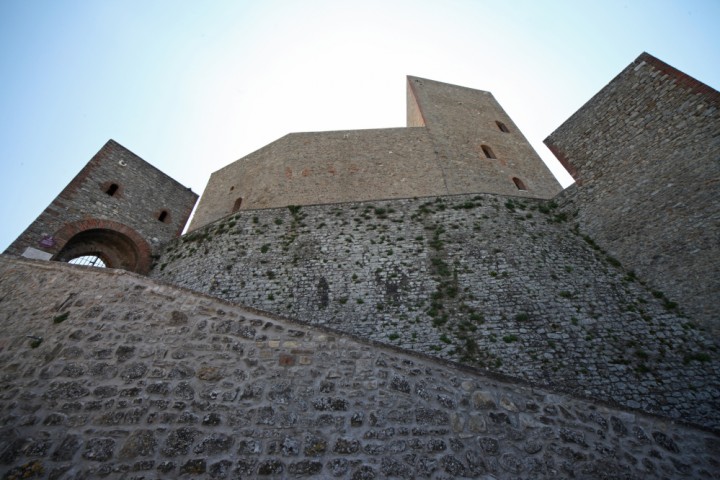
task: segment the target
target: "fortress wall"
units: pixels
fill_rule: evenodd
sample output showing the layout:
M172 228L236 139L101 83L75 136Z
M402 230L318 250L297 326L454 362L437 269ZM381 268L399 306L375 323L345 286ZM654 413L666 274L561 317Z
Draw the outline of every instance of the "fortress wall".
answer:
M491 476L495 478L715 478L720 468L720 440L715 433L485 375L476 371L243 308L125 272L1 257L0 262L0 316L4 325L0 349L1 396L0 474L7 478L318 478L449 478Z
M549 137L546 142L576 178L579 185L562 196L563 209L577 216L581 229L657 289L685 305L687 312L716 332L720 332L720 173L720 93L647 54L643 54L622 72Z
M191 231L241 209L251 209L396 198L481 192L549 199L561 191L560 185L526 139L489 92L476 90L408 76L407 102L408 128L340 131L290 134L212 174L190 226ZM491 148L493 158L487 158L482 145ZM522 189L513 181L514 177L522 180ZM497 122L501 122L507 131L503 131Z
M434 147L438 151L449 193L454 194L479 192L550 199L561 191L561 186L518 128L490 92L483 91L415 77L408 77L408 122L412 121L414 105L418 106ZM520 178L527 190L519 190L513 181L513 177ZM487 158L481 147L483 145L489 147L496 158ZM507 129L503 132L497 122L501 122Z
M41 246L40 241L45 237L55 235L65 224L96 219L118 222L133 229L149 243L153 253L157 253L157 248L181 233L197 199L197 195L116 142L110 139L103 147L15 242L10 245L5 253L21 255L28 246L56 253L61 245L53 249ZM119 186L117 193L112 197L105 192L113 182ZM165 222L158 221L158 216L163 209L168 212Z
M717 342L680 313L669 299L658 298L614 260L598 250L592 239L576 235L552 203L490 195L456 196L258 210L240 212L185 236L167 247L150 276L233 301L433 356L459 361L540 384L718 428L720 424L720 360Z
M241 209L251 209L321 203L336 203L346 199L397 198L427 195L446 194L440 166L425 130L418 128L363 130L290 134L212 174L190 226L192 230L230 214L238 198L242 198Z

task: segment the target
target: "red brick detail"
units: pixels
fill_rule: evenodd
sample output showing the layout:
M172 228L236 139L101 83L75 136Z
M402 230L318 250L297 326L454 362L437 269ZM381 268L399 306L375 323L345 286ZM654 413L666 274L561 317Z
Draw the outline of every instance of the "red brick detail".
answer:
M89 218L81 221L67 223L54 234L54 238L56 242L55 253L60 252L67 243L77 234L86 231L96 229L101 229L110 230L124 235L130 239L137 248L138 256L138 263L135 270L136 273L145 274L149 272L152 262L151 251L151 247L143 237L133 229L121 223L102 219Z
M91 173L105 161L105 159L115 152L126 152L133 154L113 140L109 140L92 158L78 174L69 183L56 198L71 199L81 186L83 186ZM111 182L107 182L107 185L98 185L98 188L108 188ZM116 195L121 194L122 185L118 184L120 188Z
M720 103L720 92L681 71L673 67L651 55L644 51L635 61L636 64L644 62L656 69L674 78L677 85L687 88L695 93L705 95L711 102Z
M582 185L582 181L578 169L572 164L568 158L561 149L549 141L549 139L545 139L544 143L573 178L578 185Z
M294 366L296 362L295 357L292 355L284 354L280 354L279 359L279 365L282 366Z

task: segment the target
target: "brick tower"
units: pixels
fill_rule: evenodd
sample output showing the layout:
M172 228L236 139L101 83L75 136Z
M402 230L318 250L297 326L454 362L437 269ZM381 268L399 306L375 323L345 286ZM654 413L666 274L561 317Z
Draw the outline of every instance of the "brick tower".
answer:
M38 259L67 261L86 256L97 257L108 267L146 273L151 266L152 258L161 245L181 233L198 196L113 140L109 140L29 227L8 247L4 253Z

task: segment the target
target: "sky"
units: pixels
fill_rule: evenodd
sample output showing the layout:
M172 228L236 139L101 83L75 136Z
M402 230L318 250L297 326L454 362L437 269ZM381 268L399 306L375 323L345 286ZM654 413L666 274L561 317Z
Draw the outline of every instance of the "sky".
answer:
M328 0L204 0L1 0L0 13L0 251L4 250L43 210L90 159L111 138L199 194L214 171L291 132L405 127L405 76L412 75L491 92L565 187L573 181L541 142L644 50L716 89L720 89L720 0L569 0L364 0L360 1Z

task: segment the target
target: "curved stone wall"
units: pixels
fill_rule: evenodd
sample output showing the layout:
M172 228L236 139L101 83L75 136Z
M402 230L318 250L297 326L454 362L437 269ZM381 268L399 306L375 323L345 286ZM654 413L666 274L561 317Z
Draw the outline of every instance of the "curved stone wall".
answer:
M717 428L720 424L720 358L717 341L682 313L682 301L646 287L635 275L599 249L592 238L579 235L565 213L559 212L552 203L489 194L260 210L242 212L187 235L168 246L150 275L218 297L427 354L464 363L563 390Z

